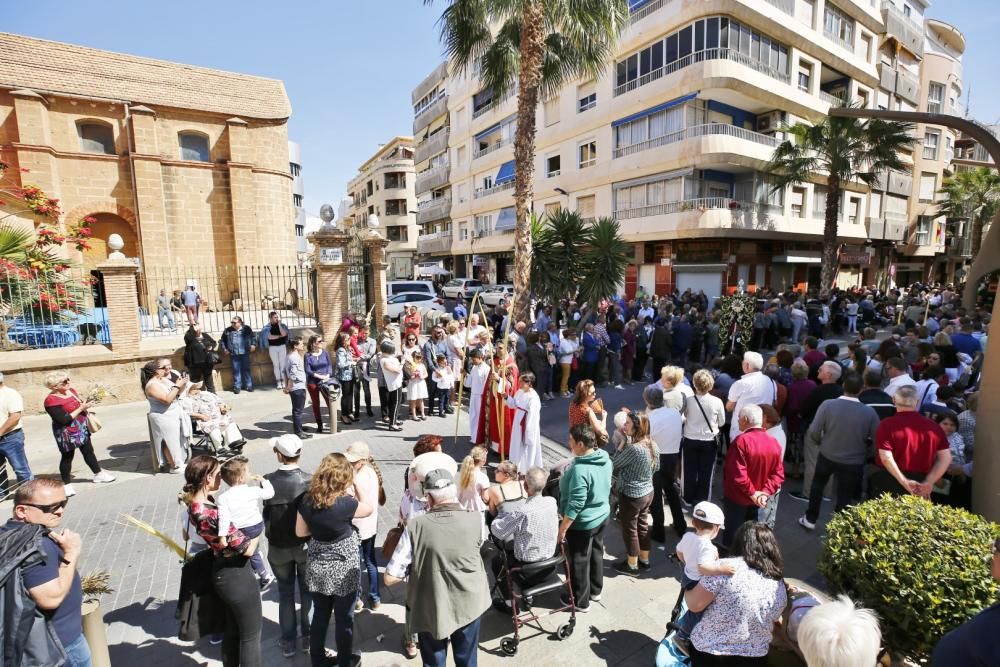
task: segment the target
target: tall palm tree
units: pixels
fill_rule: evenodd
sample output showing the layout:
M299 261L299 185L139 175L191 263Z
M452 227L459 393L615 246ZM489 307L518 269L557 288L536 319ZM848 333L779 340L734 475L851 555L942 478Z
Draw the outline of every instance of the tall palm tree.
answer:
M950 219L971 219L973 223L971 233L971 254L974 261L980 250L986 225L994 216L1000 206L1000 174L988 168L981 167L971 171L959 172L953 177L944 180L940 193L946 195L947 199L940 205L939 211Z
M773 175L773 190L781 190L792 184L798 184L817 176L826 177L827 186L820 287L821 294L826 295L832 289L838 262L838 226L843 188L852 181L859 181L869 187L874 186L887 170L907 171L907 167L900 157L899 150L913 148L912 125L891 121L828 117L817 123L797 123L785 129L792 136L776 148L766 169Z
M515 263L512 311L517 319L524 319L529 308L532 246L529 215L532 200L535 150L536 112L539 100L555 94L567 83L581 77L598 78L613 55L618 36L628 23L628 0L450 0L440 19L440 33L451 63L460 74L478 66L481 84L492 91L493 104L499 104L517 89L517 125L514 139L515 183L514 191L516 222L514 245Z

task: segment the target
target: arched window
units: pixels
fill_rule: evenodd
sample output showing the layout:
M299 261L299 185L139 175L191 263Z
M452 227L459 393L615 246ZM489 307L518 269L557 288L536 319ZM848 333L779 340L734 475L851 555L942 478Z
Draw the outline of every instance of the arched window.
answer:
M114 135L113 128L108 124L96 122L79 122L77 126L81 152L113 155L115 154Z
M210 162L210 157L208 137L202 134L190 132L184 132L179 134L180 157L182 160L206 162Z

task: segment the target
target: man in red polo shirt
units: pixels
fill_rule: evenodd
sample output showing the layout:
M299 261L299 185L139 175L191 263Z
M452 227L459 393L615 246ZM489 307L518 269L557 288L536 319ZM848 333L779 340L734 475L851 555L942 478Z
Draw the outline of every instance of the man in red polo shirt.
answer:
M781 445L763 429L763 417L761 408L757 405L749 405L742 408L738 416L738 422L741 433L731 444L727 452L724 470L723 488L724 492L723 507L725 518L725 528L723 536L723 545L729 548L739 526L745 522L757 520L758 510L765 507L769 497L779 490L784 478Z
M916 388L908 385L898 389L892 397L897 410L896 414L881 421L876 432L877 464L879 468L869 480L869 497L873 498L884 493L899 495L911 494L929 498L934 485L947 470L951 462L951 455L946 434L935 421L917 413L919 399Z

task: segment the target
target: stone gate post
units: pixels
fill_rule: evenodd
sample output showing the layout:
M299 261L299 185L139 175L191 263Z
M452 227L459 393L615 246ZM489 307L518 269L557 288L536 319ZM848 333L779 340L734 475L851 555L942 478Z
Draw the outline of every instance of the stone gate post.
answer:
M128 355L138 355L141 337L136 279L138 268L134 263L122 258L111 258L97 266L102 275L107 307L107 319L110 332L111 348L113 352Z

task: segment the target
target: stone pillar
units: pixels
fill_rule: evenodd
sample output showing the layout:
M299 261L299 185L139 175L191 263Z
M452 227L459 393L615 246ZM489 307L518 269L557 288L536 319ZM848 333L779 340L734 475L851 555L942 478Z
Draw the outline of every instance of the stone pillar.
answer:
M20 89L11 92L14 104L14 118L16 125L18 141L13 146L17 159L14 178L21 185L28 183L38 186L51 198L61 198L60 181L57 158L48 149L52 144L48 104L44 97L31 90ZM16 174L17 168L29 170L27 174ZM19 216L23 219L32 219L31 215Z
M364 244L369 253L370 269L373 274L372 280L373 290L373 306L371 327L380 331L386 310L387 300L386 273L387 264L385 251L389 241L377 234L372 234L364 240Z
M348 267L346 261L346 247L350 238L345 232L331 225L326 225L313 234L309 239L315 246L314 265L316 272L318 318L320 327L329 342L338 333L344 316L348 309Z
M243 265L256 265L261 263L260 241L256 223L254 178L251 165L252 161L250 142L246 121L236 117L226 120L230 151L229 161L227 167L229 171L231 207L233 219L234 242L239 263ZM247 294L245 298L249 296L256 299L260 296Z
M138 309L136 278L138 267L133 263L124 259L110 259L96 266L102 276L107 305L107 319L110 330L111 348L114 352L130 355L138 354L141 337Z
M129 108L129 128L133 144L129 159L134 176L137 224L141 246L137 254L147 266L174 266L167 226L161 159L156 133L155 111L143 105Z

